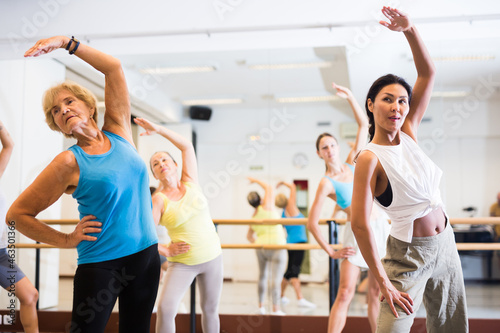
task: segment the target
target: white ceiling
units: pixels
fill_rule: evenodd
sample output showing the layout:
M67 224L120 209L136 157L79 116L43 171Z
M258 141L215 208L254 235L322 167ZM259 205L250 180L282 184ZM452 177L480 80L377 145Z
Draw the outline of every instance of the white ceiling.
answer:
M389 31L376 23L380 18L379 10L386 2L367 0L345 2L326 0L300 1L296 0L252 1L237 0L145 1L90 0L85 2L63 0L31 1L1 1L0 6L0 59L20 59L25 49L38 38L59 34L74 35L95 47L119 57L122 61L137 109L154 113L156 120L175 121L180 120L180 101L193 98L238 97L244 100L236 109L248 109L276 106L273 97L326 94L332 92L331 81L350 86L361 102L371 82L379 76L391 72L401 75L413 83L416 76L409 48L402 34ZM390 2L411 14L433 57L468 56L494 56L492 61L436 61L438 76L435 91L473 90L480 80L500 81L500 1L416 1L402 0ZM141 68L166 66L213 65L218 69L214 72L191 74L173 74L166 76L152 76L138 73ZM319 60L333 61L334 67L323 69L318 68L256 71L248 68L249 64L268 63L309 62ZM71 68L71 75L88 79L102 86L102 78L76 59L60 51L50 55ZM334 104L329 104L344 112L345 103ZM495 83L497 94L500 83Z

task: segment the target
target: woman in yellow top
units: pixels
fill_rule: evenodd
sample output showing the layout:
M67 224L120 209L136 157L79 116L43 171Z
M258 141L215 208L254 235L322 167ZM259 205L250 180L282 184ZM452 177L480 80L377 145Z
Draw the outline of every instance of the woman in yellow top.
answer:
M159 180L161 190L153 196L153 215L155 223L163 225L167 228L171 241L165 254L169 263L158 305L156 333L175 332L175 316L179 305L183 296L193 280L197 278L200 294L202 313L202 328L204 333L218 333L220 329L218 313L218 308L223 282L223 267L220 241L211 218L207 201L198 183L198 173L195 153L193 145L183 137L170 130L141 118L136 118L135 122L147 131L140 135L149 135L157 133L174 144L182 153L182 176L178 176L178 165L168 152L156 152L149 160L154 177Z
M284 274L287 263L287 254L285 249L273 250L257 249L256 251L259 267L259 280L258 284L259 306L259 313L263 314L267 313L263 305L266 291L269 267L271 269L272 295L272 301L273 305L271 314L276 315L286 315L280 310L281 280ZM248 194L247 199L250 205L255 208L253 218L258 219L280 219L279 214L274 209L274 203L273 188L268 184L254 178L248 177L251 183L255 183L259 185L264 189L265 193L263 201L257 192L253 191ZM275 244L282 245L286 244L286 239L283 225L279 224L277 225L251 225L247 234L247 238L251 243L262 244Z

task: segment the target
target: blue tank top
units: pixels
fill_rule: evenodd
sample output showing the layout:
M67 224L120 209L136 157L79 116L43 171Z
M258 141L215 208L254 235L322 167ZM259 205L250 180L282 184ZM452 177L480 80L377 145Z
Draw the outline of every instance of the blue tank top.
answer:
M291 244L299 243L303 243L307 242L307 236L306 229L305 225L284 225L285 228L287 233L287 243L293 243ZM299 214L298 215L293 217L294 218L304 218L303 214L299 212ZM287 218L286 214L284 209L282 213L282 218Z
M97 237L97 241L81 241L77 247L78 255L78 264L93 263L116 259L139 252L158 242L152 212L152 203L149 188L149 182L147 168L135 149L127 140L111 132L103 131L110 141L111 147L109 151L103 154L95 155L88 155L76 144L68 149L75 155L80 171L78 185L72 196L77 200L80 219L87 215L95 215L97 221L102 222L101 233L88 234Z
M335 190L337 199L336 202L343 210L351 205L353 189L353 181L349 182L340 182L333 179L327 176L325 176L332 184ZM346 163L346 164L351 170L354 175L354 166Z

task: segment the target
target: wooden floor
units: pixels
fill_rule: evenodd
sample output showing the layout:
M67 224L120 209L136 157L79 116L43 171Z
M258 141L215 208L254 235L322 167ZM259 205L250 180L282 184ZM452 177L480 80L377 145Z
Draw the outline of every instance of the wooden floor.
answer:
M326 332L328 319L326 316L278 316L256 315L220 315L222 333L307 333ZM71 320L71 313L67 311L39 311L39 320L40 332L51 333L58 333L67 332L67 328ZM496 333L500 332L500 319L470 319L470 333ZM348 317L343 333L351 333L370 332L368 321L366 317ZM190 333L190 318L188 314L179 314L176 319L177 326L176 333ZM104 332L108 333L118 333L118 313L113 313ZM410 333L425 333L425 318L416 318L415 322ZM13 325L0 325L0 333L13 332L23 332L21 324L18 322ZM197 323L196 333L202 333L200 320L202 316L198 315L196 319ZM156 320L156 314L152 314L151 327L150 332L155 333L154 326ZM8 311L0 311L1 316L8 315Z

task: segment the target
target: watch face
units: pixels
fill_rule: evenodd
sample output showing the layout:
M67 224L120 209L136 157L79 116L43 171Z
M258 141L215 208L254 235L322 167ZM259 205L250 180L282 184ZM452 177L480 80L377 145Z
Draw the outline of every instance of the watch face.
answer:
M301 169L305 168L308 164L308 159L306 154L302 153L297 153L293 156L292 163L296 168Z

